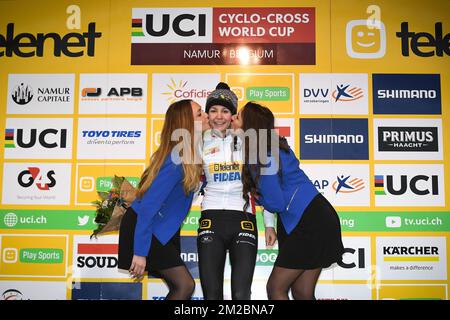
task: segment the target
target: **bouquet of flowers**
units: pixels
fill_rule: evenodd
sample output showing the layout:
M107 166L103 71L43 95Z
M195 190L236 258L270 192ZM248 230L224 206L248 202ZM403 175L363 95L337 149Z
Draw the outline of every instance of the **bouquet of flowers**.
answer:
M123 215L134 200L136 196L136 190L130 182L123 177L119 177L115 175L112 179L112 189L108 192L98 192L100 199L92 202L91 203L97 207L95 221L98 225L97 229L93 231L91 238L106 232L117 231L120 229L120 225Z

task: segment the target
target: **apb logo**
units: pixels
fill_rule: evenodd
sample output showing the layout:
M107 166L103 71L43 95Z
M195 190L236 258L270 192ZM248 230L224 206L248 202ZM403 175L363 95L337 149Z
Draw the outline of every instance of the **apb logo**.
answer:
M361 73L352 73L308 74L303 73L299 75L300 92L300 114L368 114L368 75Z
M24 105L30 102L32 99L34 95L32 87L23 83L21 83L21 84L15 87L14 88L11 94L11 96L14 102L20 105Z

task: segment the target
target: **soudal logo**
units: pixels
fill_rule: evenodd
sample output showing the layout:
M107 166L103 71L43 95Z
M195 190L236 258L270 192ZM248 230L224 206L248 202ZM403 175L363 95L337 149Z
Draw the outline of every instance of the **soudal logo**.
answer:
M15 148L17 147L26 149L33 148L37 144L45 148L51 149L58 148L63 149L67 148L67 129L55 129L51 128L42 130L34 129L18 129L7 128L5 131L5 148Z
M39 190L49 190L56 185L56 181L54 177L56 171L52 170L41 174L41 169L36 167L30 167L26 170L24 170L19 173L17 180L20 186L26 188L31 187L34 183Z
M336 194L341 193L352 193L357 192L364 189L365 187L365 183L363 179L357 177L353 177L350 175L342 175L337 177L337 180L333 182L332 187Z
M438 140L438 131L437 127L380 127L378 129L378 147L379 151L416 152L435 152L439 151Z
M375 114L441 114L441 99L440 74L373 74L373 105Z
M78 254L77 261L77 268L86 268L91 269L95 268L110 269L117 268L118 264L118 244L78 244L77 249Z
M24 105L28 103L33 99L34 93L32 87L26 84L22 83L21 84L14 87L11 93L11 97L15 103L20 105Z
M188 81L175 79L171 78L169 83L166 86L168 90L160 93L167 98L168 102L171 103L183 99L205 99L213 91L200 88L193 88L190 86Z
M450 56L450 49L449 45L450 37L450 33L444 34L443 29L442 22L435 23L435 32L434 34L422 31L418 32L410 31L408 22L401 22L401 31L396 32L396 36L401 39L402 56L408 57L411 51L415 55L421 57L436 57ZM425 37L426 41L422 41Z
M119 87L117 88L113 87L106 91L106 98L113 97L111 98L124 97L143 97L143 88L137 87ZM83 98L96 98L102 96L102 88L94 88L83 88L81 94Z
M67 103L71 102L71 88L67 87L37 87L36 94L30 84L22 83L12 88L14 89L11 92L11 97L14 102L19 105L24 105L29 103L35 97L36 102L51 103Z
M0 53L0 57L12 57L15 55L19 57L43 57L45 45L49 46L53 44L53 56L58 57L62 55L69 57L80 57L86 55L92 57L95 53L95 39L101 37L102 33L95 30L96 24L92 22L88 24L88 32L78 33L73 32L63 35L53 32L47 34L41 33L34 35L30 33L23 33L15 34L15 23L8 23L6 29L6 36L0 33L0 48L4 48ZM50 37L53 41L47 41Z
M141 137L142 131L127 131L111 130L113 131L105 130L92 130L88 131L82 131L82 137L85 138L105 138L109 137L118 138L137 138Z
M365 263L365 259L366 255L365 248L345 248L343 257L342 261L336 263L340 266L345 269L352 269L356 268L359 269L363 269L366 267Z
M409 191L419 196L432 195L439 195L439 175L417 175L411 177L407 175L394 176L392 175L375 175L375 195L387 195L387 194L399 196L404 194Z

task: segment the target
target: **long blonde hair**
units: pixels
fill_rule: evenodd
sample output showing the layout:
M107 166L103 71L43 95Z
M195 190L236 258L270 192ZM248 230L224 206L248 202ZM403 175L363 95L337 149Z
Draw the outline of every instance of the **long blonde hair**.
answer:
M194 143L194 125L193 114L191 104L192 100L186 99L172 103L169 107L165 115L165 119L160 140L160 145L151 157L149 165L142 174L137 193L137 198L142 198L144 194L151 185L158 173L167 156L171 153L173 149L179 142L171 140L173 132L178 129L185 129L191 138L187 139L183 138L181 144L183 150L190 150L192 155L196 151ZM183 187L185 194L195 190L198 186L202 170L201 164L196 164L192 161L182 161L184 174L183 183Z

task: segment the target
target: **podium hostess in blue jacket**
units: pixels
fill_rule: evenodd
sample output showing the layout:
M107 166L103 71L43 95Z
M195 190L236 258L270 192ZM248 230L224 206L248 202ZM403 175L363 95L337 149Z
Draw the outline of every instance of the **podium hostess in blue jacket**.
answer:
M279 252L267 284L267 291L269 299L288 299L288 293L290 289L294 299L314 299L315 286L320 275L321 270L336 262L341 261L344 250L341 235L340 223L337 213L327 199L319 193L305 173L300 169L298 159L288 145L286 139L278 137L274 127L274 117L272 112L267 108L253 102L248 102L233 119L232 126L241 129L248 136L249 130L253 129L258 141L253 146L246 143L244 147L245 156L242 177L244 198L249 192L257 198L265 210L278 214L277 233L279 244ZM262 139L267 141L267 149L260 151ZM273 149L271 138L275 139ZM261 154L264 158L267 154L267 159L262 159Z
M190 209L193 197L193 193L199 184L202 170L201 161L195 162L195 137L201 137L202 132L194 133L194 128L205 130L209 127L207 114L203 112L198 104L191 100L181 100L170 105L166 113L164 125L161 134L161 144L151 157L149 165L141 176L136 198L125 214L122 220L119 233L119 269L128 269L133 277L140 278L146 270L162 277L169 287L169 292L166 299L190 299L195 287L195 283L191 275L180 257L180 227ZM178 136L183 136L180 142L171 140L174 132ZM201 128L194 125L194 121L201 122Z

